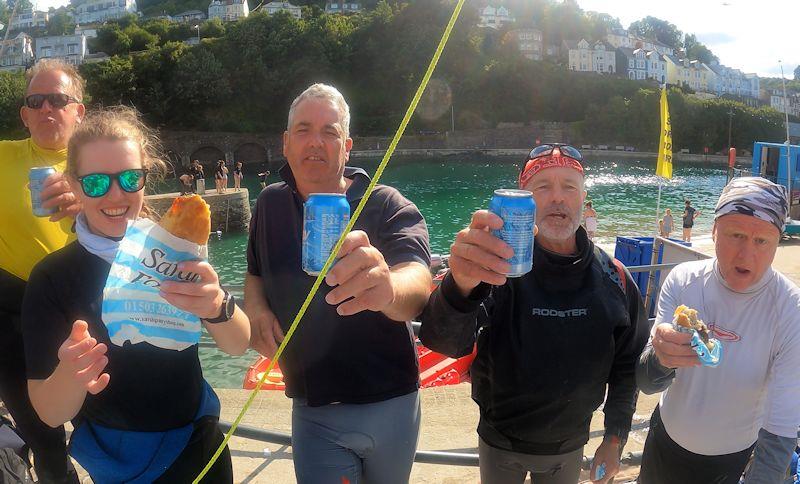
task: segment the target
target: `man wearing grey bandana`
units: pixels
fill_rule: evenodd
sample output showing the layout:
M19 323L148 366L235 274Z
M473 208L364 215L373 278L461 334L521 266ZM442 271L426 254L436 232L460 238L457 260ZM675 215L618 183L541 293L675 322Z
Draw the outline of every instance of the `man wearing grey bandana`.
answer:
M644 393L664 392L651 418L651 426L645 445L639 481L644 484L675 482L688 483L737 483L752 453L755 457L745 480L746 484L783 482L795 445L800 417L800 314L800 289L786 277L771 268L788 214L788 202L785 188L760 177L737 178L725 187L715 209L714 228L715 258L681 264L670 272L660 293L656 320L650 339L637 368L637 382ZM721 363L715 368L702 366L690 343L691 335L674 331L672 324L674 310L681 304L694 308L713 336L723 343Z

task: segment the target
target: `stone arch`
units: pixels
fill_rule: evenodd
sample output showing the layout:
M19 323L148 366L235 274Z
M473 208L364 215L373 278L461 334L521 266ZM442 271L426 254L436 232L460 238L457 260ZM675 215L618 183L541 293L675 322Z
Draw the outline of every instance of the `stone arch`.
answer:
M240 161L246 164L259 165L266 163L268 160L268 153L265 147L260 144L252 142L245 142L236 148L234 152L234 160L238 162Z
M165 157L164 161L167 163L169 172L174 172L178 177L184 168L182 162L182 158L181 154L172 150L167 150L165 153Z
M190 156L190 160L198 159L202 165L212 165L221 159L226 159L225 152L222 150L214 146L203 146L194 151Z

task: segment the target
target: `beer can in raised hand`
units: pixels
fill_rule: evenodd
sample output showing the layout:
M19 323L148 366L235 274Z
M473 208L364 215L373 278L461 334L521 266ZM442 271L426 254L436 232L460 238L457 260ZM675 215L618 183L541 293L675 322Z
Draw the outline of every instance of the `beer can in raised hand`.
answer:
M514 189L497 189L494 193L489 205L489 211L499 216L503 220L504 226L499 230L492 231L493 235L501 239L513 249L514 253L508 261L512 267L506 277L519 277L531 271L533 262L534 234L534 227L536 208L536 204L530 191Z
M58 211L58 208L44 209L41 205L41 193L44 182L49 176L56 173L55 169L51 167L34 167L30 169L29 176L29 184L31 199L32 211L35 216L40 217L48 217L54 214Z
M350 217L350 206L344 194L330 193L312 193L304 205L304 216L302 246L302 269L310 275L315 276L320 273L333 248L348 224Z

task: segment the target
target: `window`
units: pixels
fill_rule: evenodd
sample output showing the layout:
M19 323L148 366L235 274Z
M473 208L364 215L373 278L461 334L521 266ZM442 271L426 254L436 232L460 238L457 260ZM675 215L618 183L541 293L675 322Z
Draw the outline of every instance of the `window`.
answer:
M77 44L69 44L67 48L68 55L69 54L73 54L77 53Z

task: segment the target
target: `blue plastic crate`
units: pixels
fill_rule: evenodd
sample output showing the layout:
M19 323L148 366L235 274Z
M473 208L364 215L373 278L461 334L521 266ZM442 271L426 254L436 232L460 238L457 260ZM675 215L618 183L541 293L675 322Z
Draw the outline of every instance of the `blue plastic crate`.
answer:
M618 236L616 239L616 244L614 256L627 267L646 265L652 265L652 257L654 237L624 237ZM630 274L637 285L643 298L645 297L649 275L648 271ZM651 312L650 317L654 317L656 294L651 295ZM663 254L663 246L661 246L659 251L658 258L656 263L661 263ZM691 246L691 244L677 239L668 239L685 246ZM658 286L660 280L660 271L655 272L655 281Z

